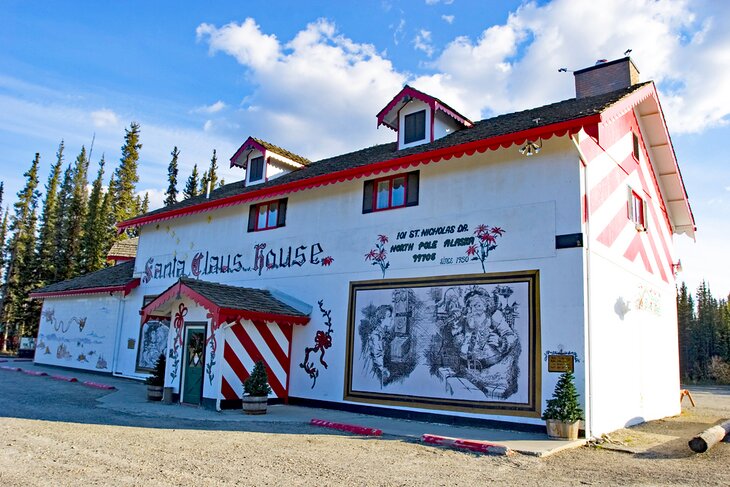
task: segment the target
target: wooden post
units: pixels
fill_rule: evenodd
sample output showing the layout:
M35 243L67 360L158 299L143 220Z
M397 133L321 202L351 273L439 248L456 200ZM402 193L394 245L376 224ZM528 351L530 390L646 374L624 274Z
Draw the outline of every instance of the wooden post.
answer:
M697 453L703 453L716 444L724 439L726 435L730 434L730 420L727 420L716 426L710 428L702 432L700 435L693 438L688 443L691 450Z

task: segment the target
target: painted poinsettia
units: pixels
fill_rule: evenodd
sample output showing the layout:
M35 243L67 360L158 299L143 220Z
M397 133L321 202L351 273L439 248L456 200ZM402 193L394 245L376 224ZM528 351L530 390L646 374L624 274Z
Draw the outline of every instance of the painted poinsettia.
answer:
M476 239L476 243L469 245L466 250L466 255L472 258L470 260L479 260L482 266L483 272L486 272L485 262L488 257L490 252L494 251L498 247L497 239L505 234L505 230L500 227L490 227L484 224L480 224L475 228L474 233Z
M365 261L371 261L371 265L378 265L382 272L384 278L385 278L386 270L390 267L390 263L387 260L387 251L385 247L389 240L387 235L380 234L376 239L375 248L371 249L365 256Z
M324 257L321 261L321 265L324 266L329 266L334 262L334 258L330 256L326 256L328 257Z

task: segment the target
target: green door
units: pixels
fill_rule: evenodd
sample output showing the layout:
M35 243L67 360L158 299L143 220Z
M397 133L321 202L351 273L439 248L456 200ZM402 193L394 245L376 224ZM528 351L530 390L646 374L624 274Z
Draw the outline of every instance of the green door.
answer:
M190 404L200 404L202 392L204 345L205 340L203 327L196 327L188 326L185 341L183 387L182 402Z

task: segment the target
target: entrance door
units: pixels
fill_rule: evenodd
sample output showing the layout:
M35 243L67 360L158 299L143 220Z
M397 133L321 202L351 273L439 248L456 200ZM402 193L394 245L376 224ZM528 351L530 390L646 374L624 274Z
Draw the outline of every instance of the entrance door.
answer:
M200 404L201 400L203 384L203 364L205 337L205 326L186 326L184 354L183 360L183 384L181 400L183 403L194 404Z

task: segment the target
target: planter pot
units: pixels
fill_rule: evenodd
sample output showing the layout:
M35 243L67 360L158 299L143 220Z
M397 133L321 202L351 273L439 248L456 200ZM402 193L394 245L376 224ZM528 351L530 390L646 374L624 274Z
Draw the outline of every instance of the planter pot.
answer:
M173 402L173 388L171 387L164 387L163 391L162 402L165 404L172 404Z
M267 410L267 396L243 396L242 401L243 410L245 414L265 414Z
M546 422L548 437L555 439L561 439L576 440L578 437L579 425L580 421L568 422L551 419L547 419Z
M147 399L151 401L160 401L163 396L163 386L157 386L147 385Z

